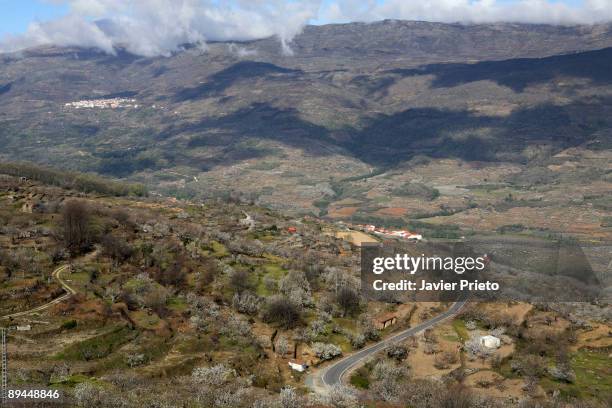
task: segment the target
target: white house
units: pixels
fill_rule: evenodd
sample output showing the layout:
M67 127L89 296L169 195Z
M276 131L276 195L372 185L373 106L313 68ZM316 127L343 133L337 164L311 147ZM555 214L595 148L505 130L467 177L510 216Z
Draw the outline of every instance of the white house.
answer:
M299 372L304 372L308 367L309 366L305 363L301 361L297 360L291 360L287 363L290 367L292 369Z
M409 240L413 240L418 241L422 240L422 235L413 233L409 231L403 230L398 230L390 232L393 237L394 236L404 239Z
M488 335L480 337L479 341L481 345L487 348L492 349L496 349L500 347L501 345L501 340L498 338L494 336L490 335Z

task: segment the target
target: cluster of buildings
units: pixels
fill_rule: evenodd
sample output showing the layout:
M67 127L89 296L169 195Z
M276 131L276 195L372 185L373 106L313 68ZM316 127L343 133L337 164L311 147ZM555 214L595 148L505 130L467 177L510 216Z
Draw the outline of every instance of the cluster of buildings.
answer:
M138 108L139 106L135 99L119 98L110 98L108 99L98 99L84 100L66 103L65 107L78 109L85 108L113 109L122 108Z
M419 241L423 239L421 234L414 233L407 230L389 230L382 227L378 227L374 225L358 225L359 228L366 232L372 233L376 235L398 238L413 241Z

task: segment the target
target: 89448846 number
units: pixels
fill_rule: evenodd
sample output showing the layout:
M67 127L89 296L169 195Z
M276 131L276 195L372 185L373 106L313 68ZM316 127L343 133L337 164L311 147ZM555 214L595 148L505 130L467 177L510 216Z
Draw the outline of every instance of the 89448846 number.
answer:
M11 389L7 391L7 396L9 400L38 400L49 399L58 400L61 396L59 390L33 389L29 389L15 390Z

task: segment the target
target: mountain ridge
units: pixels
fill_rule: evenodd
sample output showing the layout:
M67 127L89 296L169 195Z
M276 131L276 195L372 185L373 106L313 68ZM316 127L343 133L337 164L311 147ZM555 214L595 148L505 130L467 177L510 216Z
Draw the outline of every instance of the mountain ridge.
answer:
M403 168L420 155L434 159L534 167L569 148L607 149L610 144L612 75L608 73L612 55L611 25L570 27L501 24L473 26L387 21L306 28L291 45L296 53L293 57L282 56L275 38L239 43L211 43L206 51L190 47L170 57L144 58L122 52L114 56L83 49L49 47L22 53L21 58L4 57L0 72L0 140L5 146L0 159L24 160L129 179L172 194L216 194L231 189L255 195L271 206L284 205L317 212L315 203L326 203L335 197L331 189L343 180L385 169ZM108 109L70 107L72 102L113 97L134 98L136 107ZM457 41L472 44L471 48L455 46ZM521 49L508 46L521 41ZM602 48L580 52L595 45Z

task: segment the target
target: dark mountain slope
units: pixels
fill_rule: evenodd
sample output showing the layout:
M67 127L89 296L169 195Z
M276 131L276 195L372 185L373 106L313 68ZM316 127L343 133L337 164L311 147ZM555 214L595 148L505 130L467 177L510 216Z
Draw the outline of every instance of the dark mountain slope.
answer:
M471 64L433 64L414 69L396 69L389 72L403 77L418 75L434 75L435 79L432 83L432 87L441 87L448 88L458 86L466 83L486 80L493 81L500 85L509 87L516 92L522 92L526 87L540 83L546 83L558 77L570 77L587 79L598 85L609 85L612 80L612 75L609 64L612 60L612 47L606 49L574 54L569 54L544 58L526 58L497 61L484 61Z

